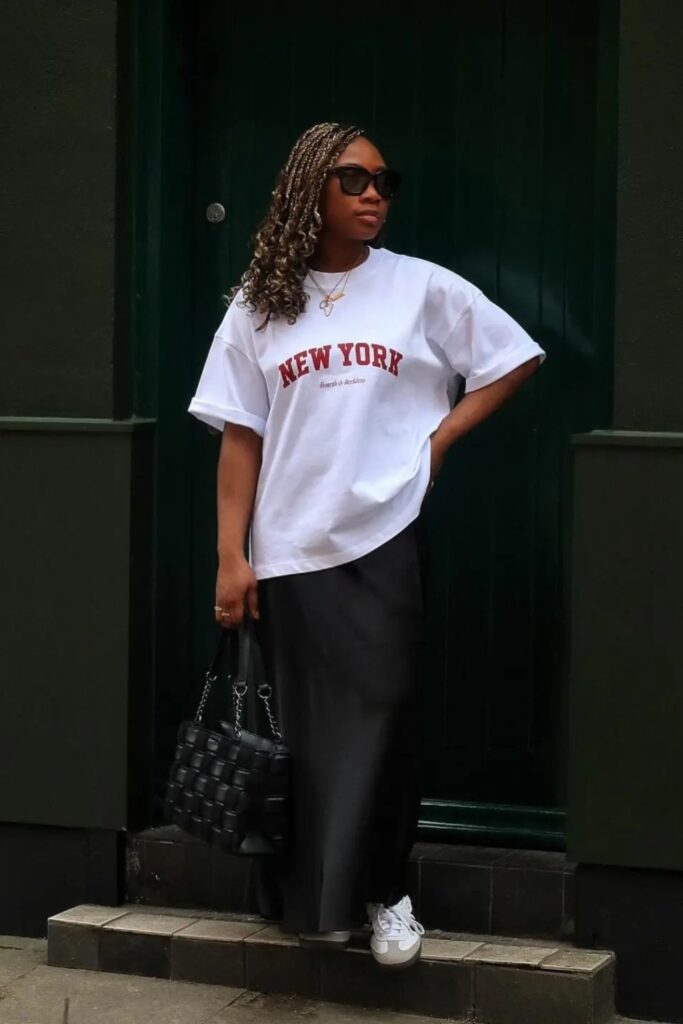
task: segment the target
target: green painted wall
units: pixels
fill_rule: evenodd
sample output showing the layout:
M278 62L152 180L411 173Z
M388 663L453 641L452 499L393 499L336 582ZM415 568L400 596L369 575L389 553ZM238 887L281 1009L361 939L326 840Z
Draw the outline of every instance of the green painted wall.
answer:
M2 12L3 176L0 210L3 252L0 399L0 476L6 484L0 514L3 571L0 575L2 666L0 725L6 769L0 775L0 822L115 830L148 819L153 729L152 605L153 601L153 424L132 419L130 107L131 3L55 5L31 0Z
M577 437L575 449L571 637L568 851L575 860L596 864L683 870L683 835L680 812L682 732L680 634L683 617L681 570L683 563L683 348L681 344L683 240L683 143L678 128L683 90L683 21L680 4L670 0L654 6L639 0L620 0L619 43L614 361L615 431ZM603 934L609 923L589 898L583 904L582 932ZM640 941L661 945L654 916L650 936L645 927Z
M616 261L615 344L615 426L624 430L683 431L683 346L680 341L683 318L683 203L680 196L683 177L683 134L680 129L683 94L682 54L683 50L683 17L680 3L674 0L651 4L641 0L622 0L620 7L619 48L619 171L617 184L618 242Z
M116 414L117 365L127 345L125 321L120 322L116 281L118 197L117 182L121 97L117 100L117 20L123 5L52 4L30 0L4 12L2 37L3 147L3 187L0 197L3 250L6 254L2 286L2 373L0 377L0 414L11 415L108 417Z
M0 577L0 607L2 611L2 688L0 696L0 733L5 769L0 775L0 821L101 829L121 829L146 820L153 731L150 648L152 579L151 492L152 435L149 425L98 421L13 420L0 418L0 473L9 483L0 506L3 572Z
M683 602L680 571L683 561L683 433L598 432L576 440L575 479L572 637L571 745L568 762L569 774L568 856L573 860L596 864L683 870L683 817L679 811L683 782L683 694L680 646Z

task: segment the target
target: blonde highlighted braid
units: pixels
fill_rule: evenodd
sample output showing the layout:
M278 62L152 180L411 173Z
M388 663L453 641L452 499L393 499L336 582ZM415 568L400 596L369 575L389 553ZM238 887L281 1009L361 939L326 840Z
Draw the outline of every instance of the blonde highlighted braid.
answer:
M320 196L327 174L342 151L355 139L365 133L360 127L325 121L310 127L298 138L277 178L268 210L255 235L253 256L239 283L221 298L230 306L241 286L244 297L238 301L252 312L266 313L266 317L257 329L262 331L270 320L284 316L291 325L305 308L309 295L303 291L303 281L307 271L307 260L314 252L322 221L318 208ZM368 244L380 245L379 235Z

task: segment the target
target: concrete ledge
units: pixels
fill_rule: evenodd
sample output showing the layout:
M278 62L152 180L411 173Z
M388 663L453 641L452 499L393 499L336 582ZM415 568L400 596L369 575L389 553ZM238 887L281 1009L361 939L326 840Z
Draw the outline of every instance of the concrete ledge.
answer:
M556 1024L574 1024L579 1021L601 1024L611 1020L614 1014L613 997L613 972L606 967L589 977L576 973L563 974L540 970L516 969L506 965L478 964L476 974L476 1020L493 1024L527 1024L534 1021Z
M175 934L171 947L171 978L178 980L242 987L246 973L245 954L245 940L256 932L263 930L263 925L255 922L203 919L191 923Z
M350 946L344 950L323 950L300 947L297 936L255 917L123 906L118 908L84 905L52 917L48 923L48 961L52 966L75 967L228 986L261 992L288 994L314 999L493 1024L530 1024L533 1020L561 1024L604 1024L614 1016L614 955L608 951L579 950L567 943L537 941L456 933L424 934L421 961L406 970L381 969L368 948L369 928L353 931Z
M49 966L65 967L79 969L100 970L100 935L102 926L126 915L126 910L122 908L90 905L80 905L49 918L48 923L48 946L47 961Z

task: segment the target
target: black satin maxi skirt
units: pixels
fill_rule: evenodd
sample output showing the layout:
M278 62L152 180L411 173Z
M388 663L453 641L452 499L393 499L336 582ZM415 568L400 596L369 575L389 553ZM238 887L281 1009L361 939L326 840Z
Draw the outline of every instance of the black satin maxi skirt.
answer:
M272 681L280 729L291 754L291 792L290 847L286 858L261 857L259 884L270 892L284 931L323 931L361 927L366 921L365 900L394 904L406 893L408 858L416 837L421 791L420 681L424 652L424 610L428 555L421 514L404 530L368 554L337 567L259 580L260 617L254 625L268 680Z

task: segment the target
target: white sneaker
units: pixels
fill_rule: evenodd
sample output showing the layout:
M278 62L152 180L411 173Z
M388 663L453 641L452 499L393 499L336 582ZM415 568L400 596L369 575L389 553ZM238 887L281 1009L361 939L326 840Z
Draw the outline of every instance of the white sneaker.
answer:
M343 948L350 941L350 931L346 930L338 930L334 931L306 932L298 932L299 943L304 946L319 946L331 948Z
M370 947L375 960L383 966L398 967L407 967L419 959L421 948L421 937L426 929L414 918L410 897L406 895L397 903L388 907L383 904L367 903L366 907L373 931L370 941Z

